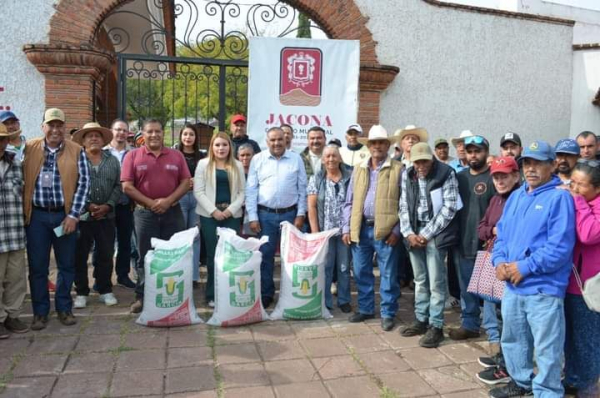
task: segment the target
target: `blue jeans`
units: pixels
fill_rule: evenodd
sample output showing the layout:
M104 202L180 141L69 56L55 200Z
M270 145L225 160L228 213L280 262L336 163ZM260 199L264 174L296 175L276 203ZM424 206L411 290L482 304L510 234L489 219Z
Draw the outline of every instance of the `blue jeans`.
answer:
M26 228L28 261L29 265L29 278L33 311L34 315L47 316L50 310L50 298L48 288L48 281L50 257L50 251L53 247L58 270L55 297L55 307L58 312L70 312L72 308L71 290L75 276L75 255L78 231L57 238L53 230L60 225L65 218L65 213L61 212L53 213L33 208L30 224Z
M491 343L496 343L500 342L500 327L499 322L496 311L497 304L493 302L489 301L483 300L483 323L482 325L486 332L488 336L488 341Z
M198 226L199 216L196 212L196 208L197 202L193 194L193 191L188 191L179 201L184 219L185 229L189 229ZM200 247L200 233L193 242L193 280L198 282L199 278Z
M333 298L331 292L331 286L333 279L333 271L337 270L337 301L338 307L344 304L351 302L350 281L350 248L342 242L341 236L330 237L327 257L327 261L325 269L325 303L328 308L333 308Z
M525 296L514 293L510 289L506 289L502 300L502 315L504 320L501 343L508 372L516 383L521 387L532 389L535 397L544 398L563 398L564 392L561 382L562 358L565 339L565 328L564 305L562 298L539 294ZM534 350L538 372L534 376Z
M467 290L472 274L475 262L475 258L471 259L465 258L456 250L455 264L457 264L457 273L460 287L461 305L461 327L470 331L479 332L480 328L480 300L478 296L467 292Z
M388 246L384 240L374 240L374 227L362 224L360 233L359 242L351 246L353 261L354 277L358 292L358 304L360 313L369 315L374 314L375 298L374 290L375 280L373 272L373 255L377 252L377 261L380 272L380 313L382 318L394 318L398 308L397 300L400 296L400 289L397 276L398 268L398 259L400 240L396 246Z
M271 213L263 210L258 210L258 216L261 229L260 236L268 236L269 241L261 246L260 250L262 254L261 271L261 296L264 298L273 298L275 293L275 288L273 279L274 263L274 255L280 239L281 233L280 223L286 221L293 223L297 213L296 209L282 214Z
M444 320L444 314L447 286L446 268L444 262L447 250L437 248L434 240L430 240L425 248L409 248L409 254L414 274L415 292L415 314L417 319L421 322L428 323L434 327L439 328L443 328Z

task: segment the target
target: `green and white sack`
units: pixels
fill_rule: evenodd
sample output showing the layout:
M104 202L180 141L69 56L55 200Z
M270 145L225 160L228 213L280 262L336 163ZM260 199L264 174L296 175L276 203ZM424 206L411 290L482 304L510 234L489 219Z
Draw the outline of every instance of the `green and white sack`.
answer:
M147 251L144 261L145 282L144 291L144 303L143 310L136 322L142 325L161 327L179 326L202 323L202 319L197 315L193 297L192 275L193 259L193 246L194 240L198 234L198 228L196 227L174 234L169 241L152 238L151 243L154 250Z
M313 234L304 234L288 222L282 222L280 251L281 259L281 282L279 299L275 309L270 315L272 319L306 320L332 317L325 305L324 287L325 283L325 269L330 238L338 234L338 228Z
M216 228L219 238L215 253L215 309L213 315L207 323L211 325L226 327L250 324L268 320L268 316L262 305L261 298L261 275L260 270L262 258L262 254L259 250L260 246L268 241L268 237L244 239L238 236L234 230L226 228Z

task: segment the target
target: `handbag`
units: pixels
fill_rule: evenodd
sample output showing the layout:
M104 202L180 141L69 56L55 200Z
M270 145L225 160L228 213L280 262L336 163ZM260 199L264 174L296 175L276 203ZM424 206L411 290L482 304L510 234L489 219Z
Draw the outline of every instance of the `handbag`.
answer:
M590 278L583 285L578 270L573 263L573 272L577 283L582 293L583 298L588 308L592 311L596 312L600 312L600 273ZM580 255L578 263L578 267L581 268L582 262L582 255Z
M481 250L477 252L477 254L473 271L467 290L467 292L474 294L487 301L498 303L500 303L502 299L506 283L497 279L496 276L496 270L492 263L491 258L494 240L490 240L487 245L486 250Z

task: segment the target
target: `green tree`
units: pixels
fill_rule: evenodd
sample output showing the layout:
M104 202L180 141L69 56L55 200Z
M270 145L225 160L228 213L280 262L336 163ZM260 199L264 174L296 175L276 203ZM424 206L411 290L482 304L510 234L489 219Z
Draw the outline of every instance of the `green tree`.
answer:
M297 38L312 38L311 33L310 25L311 25L310 19L303 13L299 13L298 18L298 23Z

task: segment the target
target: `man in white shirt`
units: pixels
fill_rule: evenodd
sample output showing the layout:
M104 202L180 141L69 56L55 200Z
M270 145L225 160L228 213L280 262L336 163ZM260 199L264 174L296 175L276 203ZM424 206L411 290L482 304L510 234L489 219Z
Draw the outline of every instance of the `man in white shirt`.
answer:
M358 165L366 160L370 155L369 149L357 140L363 135L362 127L358 124L353 124L347 128L346 135L347 146L340 148L340 153L345 164L351 167Z

